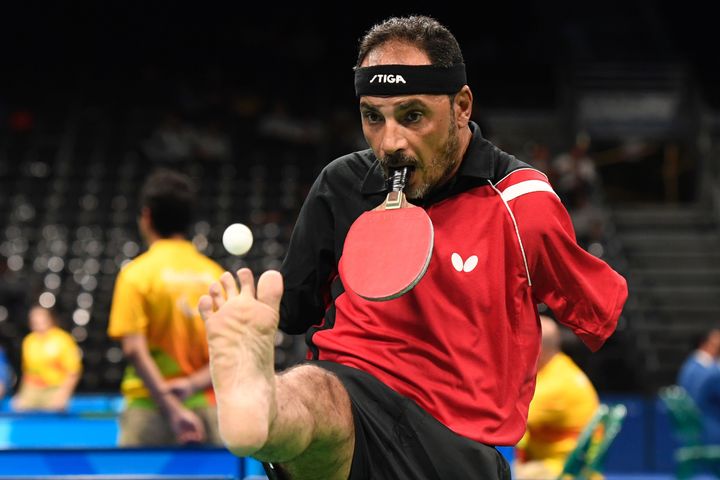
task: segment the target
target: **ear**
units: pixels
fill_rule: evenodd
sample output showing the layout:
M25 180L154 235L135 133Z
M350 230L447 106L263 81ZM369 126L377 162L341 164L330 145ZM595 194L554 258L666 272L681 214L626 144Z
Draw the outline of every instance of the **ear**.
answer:
M146 234L148 232L152 229L152 214L150 208L145 206L141 208L140 213L138 217L138 225L140 230L142 234Z
M463 128L467 127L472 114L473 96L469 86L465 85L454 97L454 109L458 128Z
M151 222L151 211L148 207L144 206L143 206L140 211L139 221L143 222Z

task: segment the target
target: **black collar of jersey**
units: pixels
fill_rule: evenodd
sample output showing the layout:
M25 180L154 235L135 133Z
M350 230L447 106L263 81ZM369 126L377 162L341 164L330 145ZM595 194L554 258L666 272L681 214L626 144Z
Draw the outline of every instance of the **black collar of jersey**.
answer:
M495 156L493 155L492 146L482 135L480 127L474 122L470 121L469 126L472 136L457 175L462 176L474 177L487 180L495 177Z
M468 123L472 133L471 139L458 172L448 183L432 193L420 203L424 205L434 203L453 194L466 189L469 184L477 185L479 180L492 180L496 175L496 157L493 146L484 138L478 125L472 121ZM385 194L387 190L384 174L379 162L375 160L371 166L363 182L361 190L363 195Z

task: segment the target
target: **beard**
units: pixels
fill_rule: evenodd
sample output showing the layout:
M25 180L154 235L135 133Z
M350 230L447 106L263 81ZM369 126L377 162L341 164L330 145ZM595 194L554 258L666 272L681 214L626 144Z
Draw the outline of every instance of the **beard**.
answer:
M424 165L417 158L400 153L385 156L379 159L387 179L391 169L401 166L407 166L411 168L405 192L408 199L422 199L435 188L442 185L449 180L455 169L461 160L458 154L460 146L459 134L457 125L451 121L448 133L448 138L439 150L438 154ZM417 177L422 176L413 186L410 181Z

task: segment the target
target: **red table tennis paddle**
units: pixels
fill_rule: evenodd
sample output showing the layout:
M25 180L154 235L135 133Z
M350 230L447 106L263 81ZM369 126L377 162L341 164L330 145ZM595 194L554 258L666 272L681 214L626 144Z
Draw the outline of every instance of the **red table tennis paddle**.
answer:
M408 203L403 192L407 178L407 166L393 172L391 190L382 204L373 210L365 212L357 218L350 228L346 237L339 267L342 279L345 286L363 298L373 301L383 301L397 298L412 289L420 280L428 269L434 242L434 232L432 222L425 210Z

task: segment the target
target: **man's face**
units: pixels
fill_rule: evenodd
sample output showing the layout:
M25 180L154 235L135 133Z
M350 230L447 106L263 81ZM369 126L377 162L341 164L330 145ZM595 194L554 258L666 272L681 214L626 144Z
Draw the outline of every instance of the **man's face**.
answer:
M713 353L711 353L715 358L720 358L720 330L716 329L711 332L708 338L708 349Z
M444 183L454 174L461 160L459 135L453 106L448 95L409 95L384 97L364 96L360 99L363 133L387 175L389 168L397 166L408 166L412 169L405 195L412 199L421 198L434 188ZM426 65L431 64L425 53L408 44L390 43L371 51L361 66L389 64Z
M35 307L30 310L29 315L29 325L31 330L35 332L44 332L48 330L53 326L53 322L50 314L46 309Z

